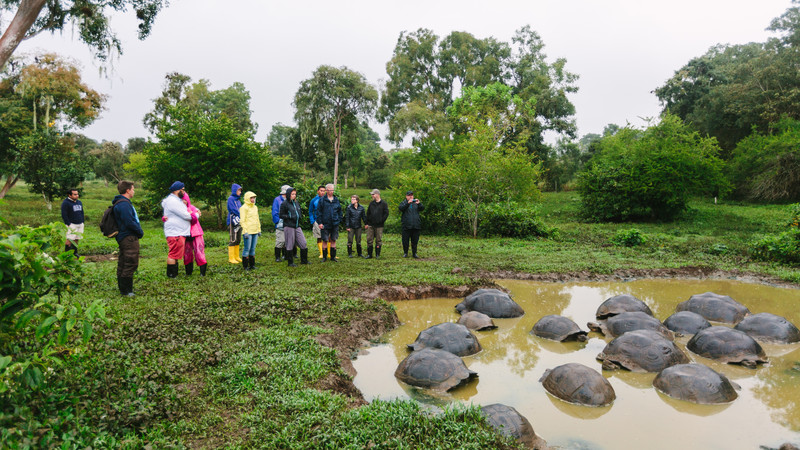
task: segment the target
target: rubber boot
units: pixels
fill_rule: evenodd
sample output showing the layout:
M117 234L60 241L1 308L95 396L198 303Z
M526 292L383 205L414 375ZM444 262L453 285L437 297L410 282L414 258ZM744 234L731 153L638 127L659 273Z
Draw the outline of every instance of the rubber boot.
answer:
M298 247L296 246L292 249L294 259L297 259L298 253Z
M281 253L282 253L282 249L277 247L274 248L275 262L279 263L282 262Z
M252 256L249 256L249 270L254 270L255 268L255 259L254 255L250 255Z
M357 245L357 256L363 258L362 250L362 246L361 245Z
M367 256L365 256L365 259L371 259L372 257L373 251L373 247L372 245L368 245L367 248Z
M177 278L178 272L178 264L176 263L174 264L168 264L167 267L167 277L170 278Z
M338 260L336 257L337 249L334 247L333 246L330 250L331 260L333 262L338 262Z
M375 249L376 255L376 259L379 259L380 257L381 250L381 246L377 246Z
M239 262L237 259L236 255L238 246L228 246L229 260L228 262L232 264L238 264Z
M205 277L206 274L207 264L208 263L202 265L198 265L198 268L202 277Z
M288 267L297 267L296 263L295 265L294 262L294 256L292 251L287 251L287 257Z
M353 257L353 253L352 246L350 245L347 246L348 258L352 258Z
M328 260L327 255L328 257L328 250L327 248L323 246L322 250L323 258L322 256L322 261L323 263L327 261Z
M129 297L134 297L135 295L133 292L133 277L122 277L118 278L118 282L121 294L121 295Z
M193 263L189 263L184 265L186 275L188 276L192 275L194 267L194 265Z
M238 263L242 263L243 261L240 255L240 245L236 245L235 247L234 256Z
M120 294L124 296L127 293L125 288L124 279L120 277L117 278L118 287Z
M301 249L300 252L300 260L301 264L309 264L308 257L308 250L307 248L305 249Z
M244 256L243 259L242 266L243 270L249 270L249 256Z
M323 257L323 244L325 244L321 241L317 243L317 244L319 251L319 259L322 259Z

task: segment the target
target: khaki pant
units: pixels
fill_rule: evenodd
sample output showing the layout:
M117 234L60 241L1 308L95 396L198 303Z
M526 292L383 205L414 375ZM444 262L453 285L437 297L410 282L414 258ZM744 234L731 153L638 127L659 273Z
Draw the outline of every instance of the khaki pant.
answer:
M139 260L139 253L140 247L139 240L136 236L130 235L127 236L119 242L119 254L117 272L117 276L121 278L131 278L138 268Z
M275 248L285 248L286 241L285 238L284 230L282 229L276 229L275 232L275 238L276 236L275 244Z
M382 238L384 227L375 227L369 226L371 227L366 228L366 235L367 245L371 246L374 239L376 247L382 247Z

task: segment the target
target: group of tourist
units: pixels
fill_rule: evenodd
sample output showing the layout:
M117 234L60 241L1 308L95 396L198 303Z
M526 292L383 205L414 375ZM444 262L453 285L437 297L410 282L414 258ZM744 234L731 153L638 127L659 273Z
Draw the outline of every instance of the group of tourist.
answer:
M369 259L381 257L383 230L390 210L377 188L371 191L372 200L366 208L360 204L360 196L352 195L348 206L343 211L338 197L334 195L334 184L318 186L317 195L309 203L309 219L322 262L337 262L337 243L340 227L346 228L348 257L356 256ZM207 267L203 230L199 221L201 213L191 202L183 182L176 181L169 188L169 194L162 200L164 232L168 247L166 276L175 279L179 272L178 261L182 260L186 275L192 275L196 261L201 276L205 276ZM228 262L234 264L241 263L246 270L254 270L256 245L262 233L255 192L247 191L242 195L242 186L233 183L227 203L226 223L229 231ZM131 201L135 193L134 183L122 180L117 187L119 194L113 200L111 210L119 232L114 236L119 246L117 277L119 290L123 296L133 296L133 275L138 268L139 254L139 240L144 236L137 212ZM301 227L303 216L296 189L284 184L272 204L272 218L275 231L274 257L276 262L287 261L289 267L296 267L297 249L301 249L299 263L309 265L307 241ZM409 190L398 208L401 214L403 257L408 257L410 246L413 258L419 258L417 249L421 228L420 212L425 207ZM62 217L68 228L65 250L77 253L77 243L83 232L83 209L77 190L71 190L62 204ZM363 230L366 230L367 251L365 257L361 244Z

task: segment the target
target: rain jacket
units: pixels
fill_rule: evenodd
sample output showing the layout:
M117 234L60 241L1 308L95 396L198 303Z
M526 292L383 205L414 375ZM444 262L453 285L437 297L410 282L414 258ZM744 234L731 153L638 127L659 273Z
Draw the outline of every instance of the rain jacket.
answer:
M198 217L199 209L192 204L188 194L184 192L184 198L187 202L187 209L192 215L190 231L190 236L195 237L202 236L204 233L202 228L199 222Z
M326 194L319 202L316 216L317 222L322 224L327 228L332 228L340 224L342 216L342 212L340 203L338 197L334 196L331 201Z
M295 189L290 188L287 192L287 200L282 203L280 207L279 214L280 219L283 221L284 227L296 228L300 228L301 210L299 203L300 202L288 200Z
M164 223L164 233L166 237L190 236L191 220L197 218L196 214L191 214L188 210L187 206L183 203L183 199L171 193L163 199L161 205L163 209L163 215L166 219Z
M249 191L244 194L244 203L239 210L240 214L242 231L245 234L257 234L261 233L261 226L258 211L258 207L249 200L256 195L253 192Z
M278 195L274 200L272 206L272 219L276 229L283 229L283 224L280 219L280 208L281 204L285 201L284 195Z
M365 220L366 225L373 227L379 228L383 227L389 215L389 210L388 205L385 200L381 199L379 203L374 200L368 205Z
M112 204L117 203L113 207L113 213L119 232L115 237L118 243L128 236L133 235L140 239L143 237L143 233L137 212L128 198L121 194L114 197Z
M240 196L235 193L242 187L234 182L231 187L231 196L228 197L227 204L227 209L228 213L226 219L226 224L230 226L231 220L231 216L240 217L239 209L242 205L240 200Z
M319 202L321 198L318 194L309 202L309 213L310 223L313 224L316 222L316 215L318 207Z
M411 203L404 199L401 203L398 208L402 215L401 217L402 229L421 229L421 221L419 213L420 211L425 210L423 204Z
M345 228L350 229L357 229L361 228L364 222L365 214L365 210L363 206L359 204L357 208L352 204L347 206L345 213Z

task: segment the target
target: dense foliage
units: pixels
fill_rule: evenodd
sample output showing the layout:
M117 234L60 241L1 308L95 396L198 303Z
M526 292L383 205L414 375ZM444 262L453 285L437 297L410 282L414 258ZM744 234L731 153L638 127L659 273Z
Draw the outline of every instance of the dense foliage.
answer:
M640 130L628 127L602 140L600 152L592 158L580 176L579 183L583 213L591 221L622 221L640 218L671 220L686 209L689 199L693 195L704 194L716 196L725 193L728 187L723 171L723 163L717 156L720 150L714 138L704 138L692 131L677 116L665 115L659 124Z
M787 230L778 234L770 235L765 235L755 240L751 245L751 250L755 258L766 261L772 261L789 265L800 265L800 202L789 206L790 219L786 225Z

